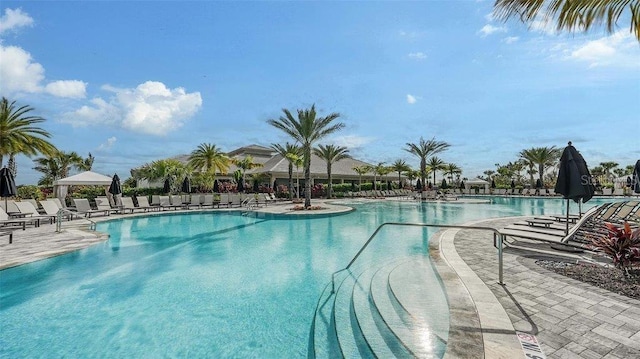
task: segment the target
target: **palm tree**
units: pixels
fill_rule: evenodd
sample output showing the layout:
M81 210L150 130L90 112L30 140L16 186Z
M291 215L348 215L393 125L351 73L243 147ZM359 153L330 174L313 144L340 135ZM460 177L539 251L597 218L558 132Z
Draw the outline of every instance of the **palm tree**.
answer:
M46 140L51 137L47 131L37 126L37 124L44 122L44 118L37 116L30 116L27 114L35 109L27 105L16 108L16 101L11 102L3 96L0 102L0 166L2 166L5 154L12 158L13 167L15 167L15 155L19 154L23 154L29 157L40 153L46 156L53 155L57 151L54 145Z
M609 162L602 162L599 164L603 169L604 174L606 177L607 181L611 181L612 180L611 171L615 168L619 166L619 164L615 162L611 161L607 161Z
M319 145L318 147L313 149L313 153L320 158L325 160L327 168L328 183L327 192L327 198L332 198L332 171L331 173L332 164L341 160L351 157L347 148L343 146L329 145Z
M90 171L92 168L95 158L96 157L93 157L91 153L89 153L87 158L82 159L82 160L77 166L78 169L82 171Z
M352 168L359 176L359 191L361 191L362 178L362 174L363 175L371 171L372 170L371 166L367 165L360 165L362 166L357 166Z
M398 173L398 180L399 188L402 188L401 181L401 176L402 172L404 172L410 170L410 168L404 160L398 159L390 166L391 170Z
M425 141L421 136L419 143L416 144L412 143L406 143L405 151L406 151L414 155L420 159L420 176L424 189L424 185L427 173L427 158L430 156L444 151L450 147L450 144L440 141L436 141L434 137L432 140Z
M154 161L150 164L147 164L138 169L138 176L143 179L146 179L150 181L164 181L168 180L172 189L176 189L181 184L181 180L188 174L188 167L180 161L175 159L167 159Z
M448 177L450 181L450 183L453 183L455 174L456 175L461 175L462 171L460 167L453 163L446 163L444 167L445 174L446 174L450 175Z
M436 172L440 170L445 170L446 168L446 163L441 159L436 156L432 156L428 161L427 164L428 169L433 173L433 184L435 187L436 183Z
M289 162L288 169L288 179L289 199L292 200L293 198L293 167L295 163L301 156L301 148L294 144L287 142L284 146L277 144L272 144L272 148L279 154Z
M371 168L374 174L373 189L373 190L377 190L377 176L378 174L382 176L385 172L387 168L388 167L384 166L384 162L379 162L379 163Z
M33 169L44 174L38 183L42 185L52 185L55 180L68 177L71 168L82 169L84 159L75 152L68 152L58 151L53 155L45 157L37 158L33 161L36 165Z
M207 172L218 173L226 174L229 168L231 161L228 156L213 144L207 143L202 143L194 150L191 153L188 160L189 166L196 170Z
M419 177L420 175L420 171L410 169L405 171L405 174L410 182L411 186L413 181L413 180Z
M519 155L524 159L534 164L538 164L538 173L540 181L544 184L544 175L546 167L552 166L556 165L561 154L561 150L552 146L550 147L535 147L530 149L522 150Z
M497 18L504 20L515 17L526 23L531 24L540 18L544 20L553 19L556 24L557 30L565 30L572 32L577 30L588 31L596 25L605 24L607 32L613 33L617 27L617 22L620 17L631 20L630 31L640 42L640 3L636 0L583 0L579 1L573 0L496 0L494 7L494 13Z
M247 170L252 170L250 169L258 168L264 166L260 163L258 163L253 161L253 157L249 155L245 156L247 157L241 158L236 158L231 161L240 169L242 175L241 180L244 187L245 179L245 175Z
M311 153L314 143L344 127L344 123L331 123L335 120L340 117L340 113L332 113L324 117L316 117L315 105L312 105L310 109L297 109L297 120L288 109L283 109L284 115L277 119L271 119L267 120L268 123L284 132L291 137L301 145L303 154L305 178L305 208L311 207L311 190L310 173Z

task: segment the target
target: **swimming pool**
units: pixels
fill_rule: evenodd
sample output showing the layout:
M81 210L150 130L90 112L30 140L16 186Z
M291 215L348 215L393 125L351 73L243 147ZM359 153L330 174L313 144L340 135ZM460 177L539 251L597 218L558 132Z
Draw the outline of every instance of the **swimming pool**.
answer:
M315 218L252 217L233 212L172 214L116 220L98 224L98 230L110 233L110 240L83 250L41 261L0 271L0 357L232 357L289 358L306 356L310 323L318 297L334 272L345 266L380 223L391 222L461 223L477 219L502 216L563 213L565 202L558 199L513 198L494 198L491 204L379 202L373 203L349 203L357 210L343 215ZM386 229L362 258L363 263L381 258L426 255L427 239L431 232L421 228L409 230L402 228L402 246L397 242L398 229ZM599 203L593 200L585 208Z

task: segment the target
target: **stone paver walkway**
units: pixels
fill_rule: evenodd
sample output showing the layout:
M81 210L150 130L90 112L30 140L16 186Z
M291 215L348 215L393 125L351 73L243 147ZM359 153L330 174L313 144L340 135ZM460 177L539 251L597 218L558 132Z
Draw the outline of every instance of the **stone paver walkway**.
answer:
M497 252L492 244L493 238L491 233L479 231L461 230L456 235L454 241L456 251L465 262L482 280L490 289L508 314L515 330L536 335L547 358L618 358L622 359L640 358L640 301L625 297L549 271L534 263L542 256L538 253L510 248L504 250L504 287L498 284ZM514 222L512 218L482 222L482 225L499 228Z

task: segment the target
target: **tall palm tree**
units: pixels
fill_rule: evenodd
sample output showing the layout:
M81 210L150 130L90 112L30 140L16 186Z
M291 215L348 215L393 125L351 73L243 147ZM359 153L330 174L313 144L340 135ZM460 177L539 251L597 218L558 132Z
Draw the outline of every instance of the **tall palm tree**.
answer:
M384 162L379 162L378 164L372 167L372 169L374 173L374 190L377 190L377 175L380 175L380 178L382 182L382 177L387 174L391 171L387 165L386 167Z
M509 0L496 0L494 7L494 13L497 18L505 20L515 17L526 23L530 24L540 18L544 20L551 19L556 23L557 30L565 30L572 32L578 30L587 31L598 25L605 23L607 32L613 33L617 27L617 23L620 17L624 19L630 19L630 31L640 42L640 2L635 0Z
M538 165L538 173L540 182L544 184L544 178L545 170L547 167L556 165L561 154L561 150L552 146L550 147L536 147L524 150L521 151L519 155L524 159L534 164Z
M288 161L288 181L289 199L292 200L293 198L293 167L295 163L301 156L301 148L297 145L286 142L284 146L277 144L272 144L271 148L275 150L279 154Z
M372 167L368 165L360 165L362 166L357 166L352 168L359 176L359 191L361 191L362 177L365 174L371 171L372 169Z
M78 169L82 171L90 171L92 168L95 158L96 157L93 157L91 153L89 153L87 158L82 159L82 160L77 166Z
M191 153L188 160L189 166L196 170L207 172L218 173L226 174L229 168L231 161L228 156L213 144L207 143L202 143L194 150Z
M258 168L264 166L260 163L254 162L254 160L252 156L248 155L246 157L242 158L236 158L231 161L240 169L242 175L241 180L244 188L246 170L247 171L256 168Z
M433 173L433 184L435 187L436 183L436 172L441 170L445 170L446 168L446 163L441 159L436 156L433 156L428 160L427 165L428 169Z
M27 105L16 108L16 101L9 102L4 96L0 101L0 166L2 166L5 154L13 158L17 154L23 154L30 157L39 153L46 156L55 154L57 148L46 139L51 137L47 131L37 126L44 121L44 118L37 116L30 116L29 113L35 109Z
M332 123L341 116L339 113L332 113L324 117L317 117L314 104L308 109L297 109L297 118L293 116L289 110L283 108L284 115L276 119L270 119L266 122L284 132L291 137L301 145L303 153L304 168L305 176L305 208L311 207L311 192L310 173L311 153L314 143L344 127L344 123Z
M611 161L607 161L609 162L602 162L599 164L603 169L605 175L607 179L607 181L611 181L612 179L611 173L613 169L619 166L619 164L615 162Z
M348 154L349 150L343 146L329 145L319 145L318 147L313 149L313 153L317 156L325 160L326 164L328 180L327 195L328 198L332 198L332 174L331 169L333 164L339 161L348 158L352 157Z
M398 159L390 166L391 170L398 173L398 183L400 188L402 188L401 182L401 178L402 172L404 172L410 170L410 168L404 160Z
M426 141L421 137L419 142L417 144L413 143L406 143L405 151L406 151L414 155L420 159L420 177L424 188L425 181L427 173L427 161L428 157L439 153L444 151L450 147L450 144L442 141L436 141L434 137L430 140Z
M37 158L33 161L36 165L33 169L39 172L43 173L43 177L39 180L39 184L44 185L52 185L54 181L63 178L68 177L69 173L72 168L81 169L83 164L84 159L75 152L68 152L58 151L53 155L45 157Z
M460 167L453 163L447 163L444 168L445 174L446 174L450 175L448 177L451 183L453 183L455 175L461 175L462 171Z

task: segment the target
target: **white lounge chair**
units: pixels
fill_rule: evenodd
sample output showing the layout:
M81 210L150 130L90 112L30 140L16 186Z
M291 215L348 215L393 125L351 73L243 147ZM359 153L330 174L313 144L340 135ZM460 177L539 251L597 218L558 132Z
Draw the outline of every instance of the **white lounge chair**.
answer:
M91 217L92 214L96 214L97 213L102 214L107 216L109 215L111 211L109 210L102 210L92 209L88 200L89 199L81 198L83 199L74 198L73 200L76 207L76 211L78 214L82 214L86 217Z
M142 209L159 211L161 209L159 205L155 206L150 204L147 196L137 196L136 198L138 205L137 207Z
M6 212L3 207L0 207L0 226L5 227L9 225L20 225L24 231L26 228L26 224L31 224L35 227L39 227L41 218L12 218Z
M56 216L45 215L41 215L37 210L30 202L26 202L20 201L15 203L18 208L19 212L25 216L25 218L39 218L42 220L48 220L52 224L56 220Z

